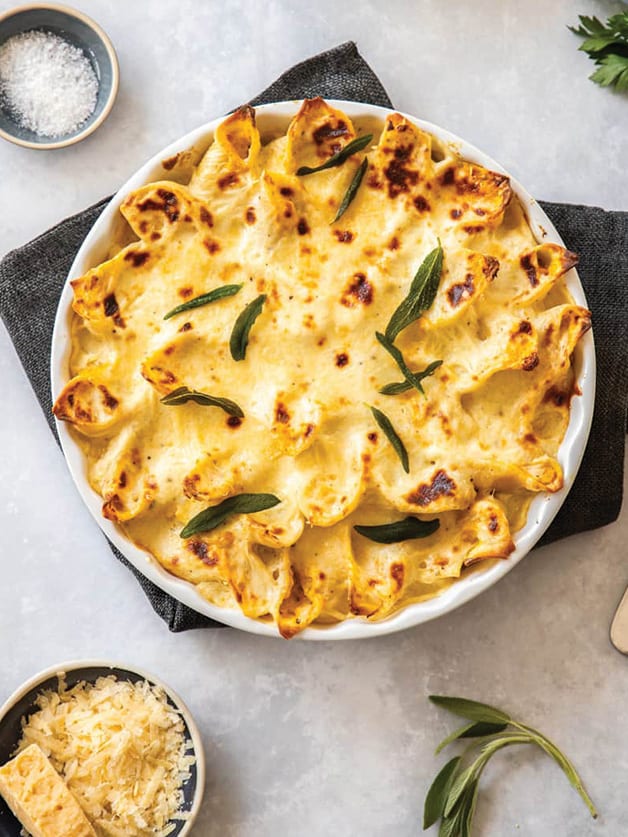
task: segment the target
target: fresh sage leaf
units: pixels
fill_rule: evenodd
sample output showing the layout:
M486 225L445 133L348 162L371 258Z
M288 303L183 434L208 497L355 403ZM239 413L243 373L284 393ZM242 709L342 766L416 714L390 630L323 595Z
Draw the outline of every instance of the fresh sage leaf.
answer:
M482 773L492 756L500 749L518 744L530 744L530 737L522 734L508 734L501 737L493 739L482 745L479 756L467 771L463 771L468 775L463 779L461 773L456 779L452 785L445 809L445 816L454 809L461 795L466 792L473 783L478 782Z
M315 167L303 166L296 171L296 176L303 176L308 175L341 165L351 156L367 147L371 142L373 138L373 134L368 134L354 139L348 143L339 151L330 157L327 161L320 165Z
M481 722L477 722L467 724L454 731L441 742L436 749L435 753L438 754L447 746L454 741L460 739L483 737L496 734L506 729L507 725L504 723L496 724Z
M521 735L508 735L490 741L482 746L480 754L470 766L456 776L449 793L444 812L444 816L449 816L458 804L470 785L479 780L481 774L489 760L499 749L521 743L529 743L529 737Z
M462 819L460 833L461 837L472 837L472 825L476 807L479 784L479 779L470 784L465 795L462 808Z
M458 818L455 815L450 818L443 818L440 825L438 837L460 837Z
M376 331L376 338L387 352L392 356L406 380L410 384L423 394L425 394L420 381L416 378L407 365L400 350L382 333Z
M473 724L472 724L463 732L458 737L461 739L484 737L494 735L505 730L509 724L503 723L497 724L478 722Z
M379 389L379 393L385 395L395 395L400 394L409 390L413 388L413 384L408 381L401 382L388 384L383 387Z
M426 377L432 374L444 362L441 360L432 362L426 369L421 372L415 373L410 370L405 361L401 352L386 335L376 331L376 337L378 341L391 356L395 361L406 380L406 383L418 390L421 394L426 395L421 382ZM409 388L400 384L387 384L381 391L384 395L398 394Z
M216 397L210 395L202 392L188 389L185 385L176 389L160 399L161 403L168 406L178 406L186 403L192 401L202 406L211 406L218 407L230 415L242 418L244 414L238 404L226 398Z
M545 751L562 769L571 785L575 788L587 806L593 818L597 818L598 814L596 809L585 788L572 762L545 736L533 728L517 722L511 721L512 725L518 729L529 734L535 744Z
M479 776L483 766L486 762L481 755L465 769L458 773L451 785L443 812L443 817L450 817L458 804L469 785L479 780Z
M409 473L409 459L407 451L402 441L396 432L389 418L383 412L372 406L370 406L371 411L378 425L384 433L398 456L406 473Z
M430 700L437 705L472 722L456 730L439 745L437 752L456 739L481 738L486 740L467 747L451 775L445 801L442 807L444 781L439 781L440 773L427 793L430 800L429 813L441 811L440 835L447 837L470 837L481 775L492 756L503 748L520 744L533 744L539 747L559 765L588 808L593 818L598 816L597 811L571 761L545 736L537 730L513 719L501 710L486 704L462 698L431 695ZM469 763L469 755L475 746L475 756ZM500 735L508 726L512 729ZM430 818L430 824L436 821Z
M392 343L400 332L421 316L423 312L429 309L434 302L440 281L443 259L443 250L439 241L438 246L427 255L417 271L407 295L397 308L392 315L385 332L387 338Z
M365 157L355 174L342 200L335 217L332 222L333 223L337 222L344 214L347 209L354 199L360 186L368 166L368 159Z
M450 837L469 837L467 830L467 824L470 806L473 802L473 794L478 785L478 781L476 780L468 785L463 793L454 809L450 812L448 816L444 816L442 821L444 833Z
M455 757L445 764L434 780L427 793L424 805L423 822L423 830L427 829L443 816L445 806L451 786L455 777L458 766L461 760L460 757Z
M383 387L379 390L380 394L389 395L395 395L400 394L414 387L410 381L406 381L388 384ZM442 360L432 361L423 371L412 373L415 379L420 382L425 378L432 375L442 364Z
M180 537L185 539L197 534L210 531L216 528L226 521L229 517L238 514L250 514L272 508L282 501L274 495L262 493L257 494L251 493L242 493L228 498L217 505L207 508L192 518L180 532Z
M432 534L439 528L440 524L438 520L422 521L414 517L409 516L402 520L382 525L354 525L354 530L359 534L377 543L390 544L412 539L425 538Z
M469 723L455 730L438 744L435 750L435 755L437 755L447 746L454 741L458 739L465 733L476 725L472 723Z
M229 346L232 357L235 361L240 361L245 359L249 338L249 333L253 324L261 312L266 299L266 294L261 294L254 300L245 307L236 320L231 334Z
M510 717L500 710L489 705L468 699L446 696L430 695L429 700L433 703L460 717L473 721L494 724L506 724L510 723Z
M162 319L167 320L179 313L207 305L224 298L232 296L238 293L243 286L242 284L234 284L230 285L224 285L209 292L196 297L173 308Z
M458 806L449 816L442 817L439 833L439 837L461 837L464 817L464 810L462 806Z

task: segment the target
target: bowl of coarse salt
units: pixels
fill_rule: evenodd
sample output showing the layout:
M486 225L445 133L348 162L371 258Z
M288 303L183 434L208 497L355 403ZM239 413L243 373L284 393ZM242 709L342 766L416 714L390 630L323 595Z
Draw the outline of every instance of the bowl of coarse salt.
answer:
M55 149L76 143L93 133L109 114L118 91L119 69L116 54L109 38L99 25L79 11L57 4L34 4L15 8L0 14L0 136L22 146L40 149Z

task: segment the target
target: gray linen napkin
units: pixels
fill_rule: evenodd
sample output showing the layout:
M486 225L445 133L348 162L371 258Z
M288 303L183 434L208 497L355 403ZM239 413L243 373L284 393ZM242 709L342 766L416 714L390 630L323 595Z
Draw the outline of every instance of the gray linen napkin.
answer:
M557 204L542 204L568 246L583 256L578 270L593 314L598 370L598 392L591 436L579 475L563 507L542 541L546 543L572 534L608 524L617 518L622 502L624 439L628 408L628 213L605 211L595 208ZM54 434L55 430L51 410L49 349L59 294L78 248L110 198L106 198L88 209L64 221L30 243L8 254L0 263L0 313ZM296 65L250 102L254 104L316 96L352 100L393 107L383 87L359 53L351 41ZM152 605L171 631L222 626L173 599L145 578L111 545L114 555L133 571Z

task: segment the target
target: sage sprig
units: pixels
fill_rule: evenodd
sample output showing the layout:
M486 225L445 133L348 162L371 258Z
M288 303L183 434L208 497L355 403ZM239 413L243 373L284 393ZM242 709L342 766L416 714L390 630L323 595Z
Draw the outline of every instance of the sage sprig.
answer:
M405 472L409 474L409 459L407 451L401 439L396 432L389 418L383 412L376 408L369 405L372 413L378 425L384 433L398 456Z
M339 151L333 155L326 161L320 165L315 167L303 166L296 171L296 176L304 176L318 172L341 165L352 155L362 150L370 144L373 138L373 134L368 134L354 139L348 143Z
M240 361L245 359L249 338L249 334L252 326L260 314L266 299L266 294L261 294L254 300L245 307L236 320L231 334L229 346L232 357L235 361Z
M353 527L356 532L374 542L384 544L391 544L413 539L425 538L432 534L439 528L440 524L438 520L422 521L414 517L409 516L402 520L380 525L357 525Z
M437 293L442 270L443 258L443 250L439 239L438 246L429 253L419 267L409 289L408 294L393 313L386 329L385 334L391 344L400 332L421 316L433 303Z
M187 301L170 310L162 319L167 320L179 313L209 304L224 298L232 296L238 293L243 286L242 284L233 284L231 285L225 285Z
M396 395L413 388L413 384L407 380L402 382L387 384L379 390L380 394L387 395ZM414 377L420 382L425 378L430 376L442 365L443 361L442 360L432 361L423 371L412 373Z
M381 390L382 394L389 395L398 394L405 391L411 387L417 389L421 394L426 395L421 382L427 376L432 374L442 363L442 361L435 361L426 368L423 372L417 373L412 372L407 365L401 352L386 335L376 331L376 337L378 341L391 356L395 360L406 381L398 384L388 384Z
M537 730L512 718L505 712L489 705L462 698L430 695L430 700L437 705L471 722L460 728L443 740L437 749L437 753L455 740L466 738L479 738L478 744L470 747L462 756L451 760L438 774L427 793L424 807L423 828L427 828L441 819L439 837L470 837L481 774L492 756L501 749L519 744L533 744L539 747L559 765L588 808L593 817L597 818L597 811L571 761L545 736ZM477 746L476 754L472 756L472 747Z
M237 514L250 514L272 508L282 501L274 495L262 493L257 494L251 493L243 493L228 498L217 505L208 507L192 518L180 532L180 537L185 539L197 534L210 531L218 527L230 517Z
M218 407L230 415L244 418L244 413L239 405L229 399L219 397L215 397L203 392L188 389L185 385L174 390L167 395L160 399L161 403L167 406L179 406L191 401L202 406L209 406Z
M354 199L360 186L368 166L368 159L366 156L356 171L348 188L340 204L337 212L332 222L335 223L342 217L347 209Z

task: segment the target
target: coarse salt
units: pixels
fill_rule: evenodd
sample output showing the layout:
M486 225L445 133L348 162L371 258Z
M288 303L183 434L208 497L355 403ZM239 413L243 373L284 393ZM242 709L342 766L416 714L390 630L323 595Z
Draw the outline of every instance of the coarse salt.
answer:
M10 37L0 48L0 105L6 110L24 127L41 136L56 137L68 134L80 127L93 112L96 105L99 83L91 64L84 52L55 33L33 30Z

